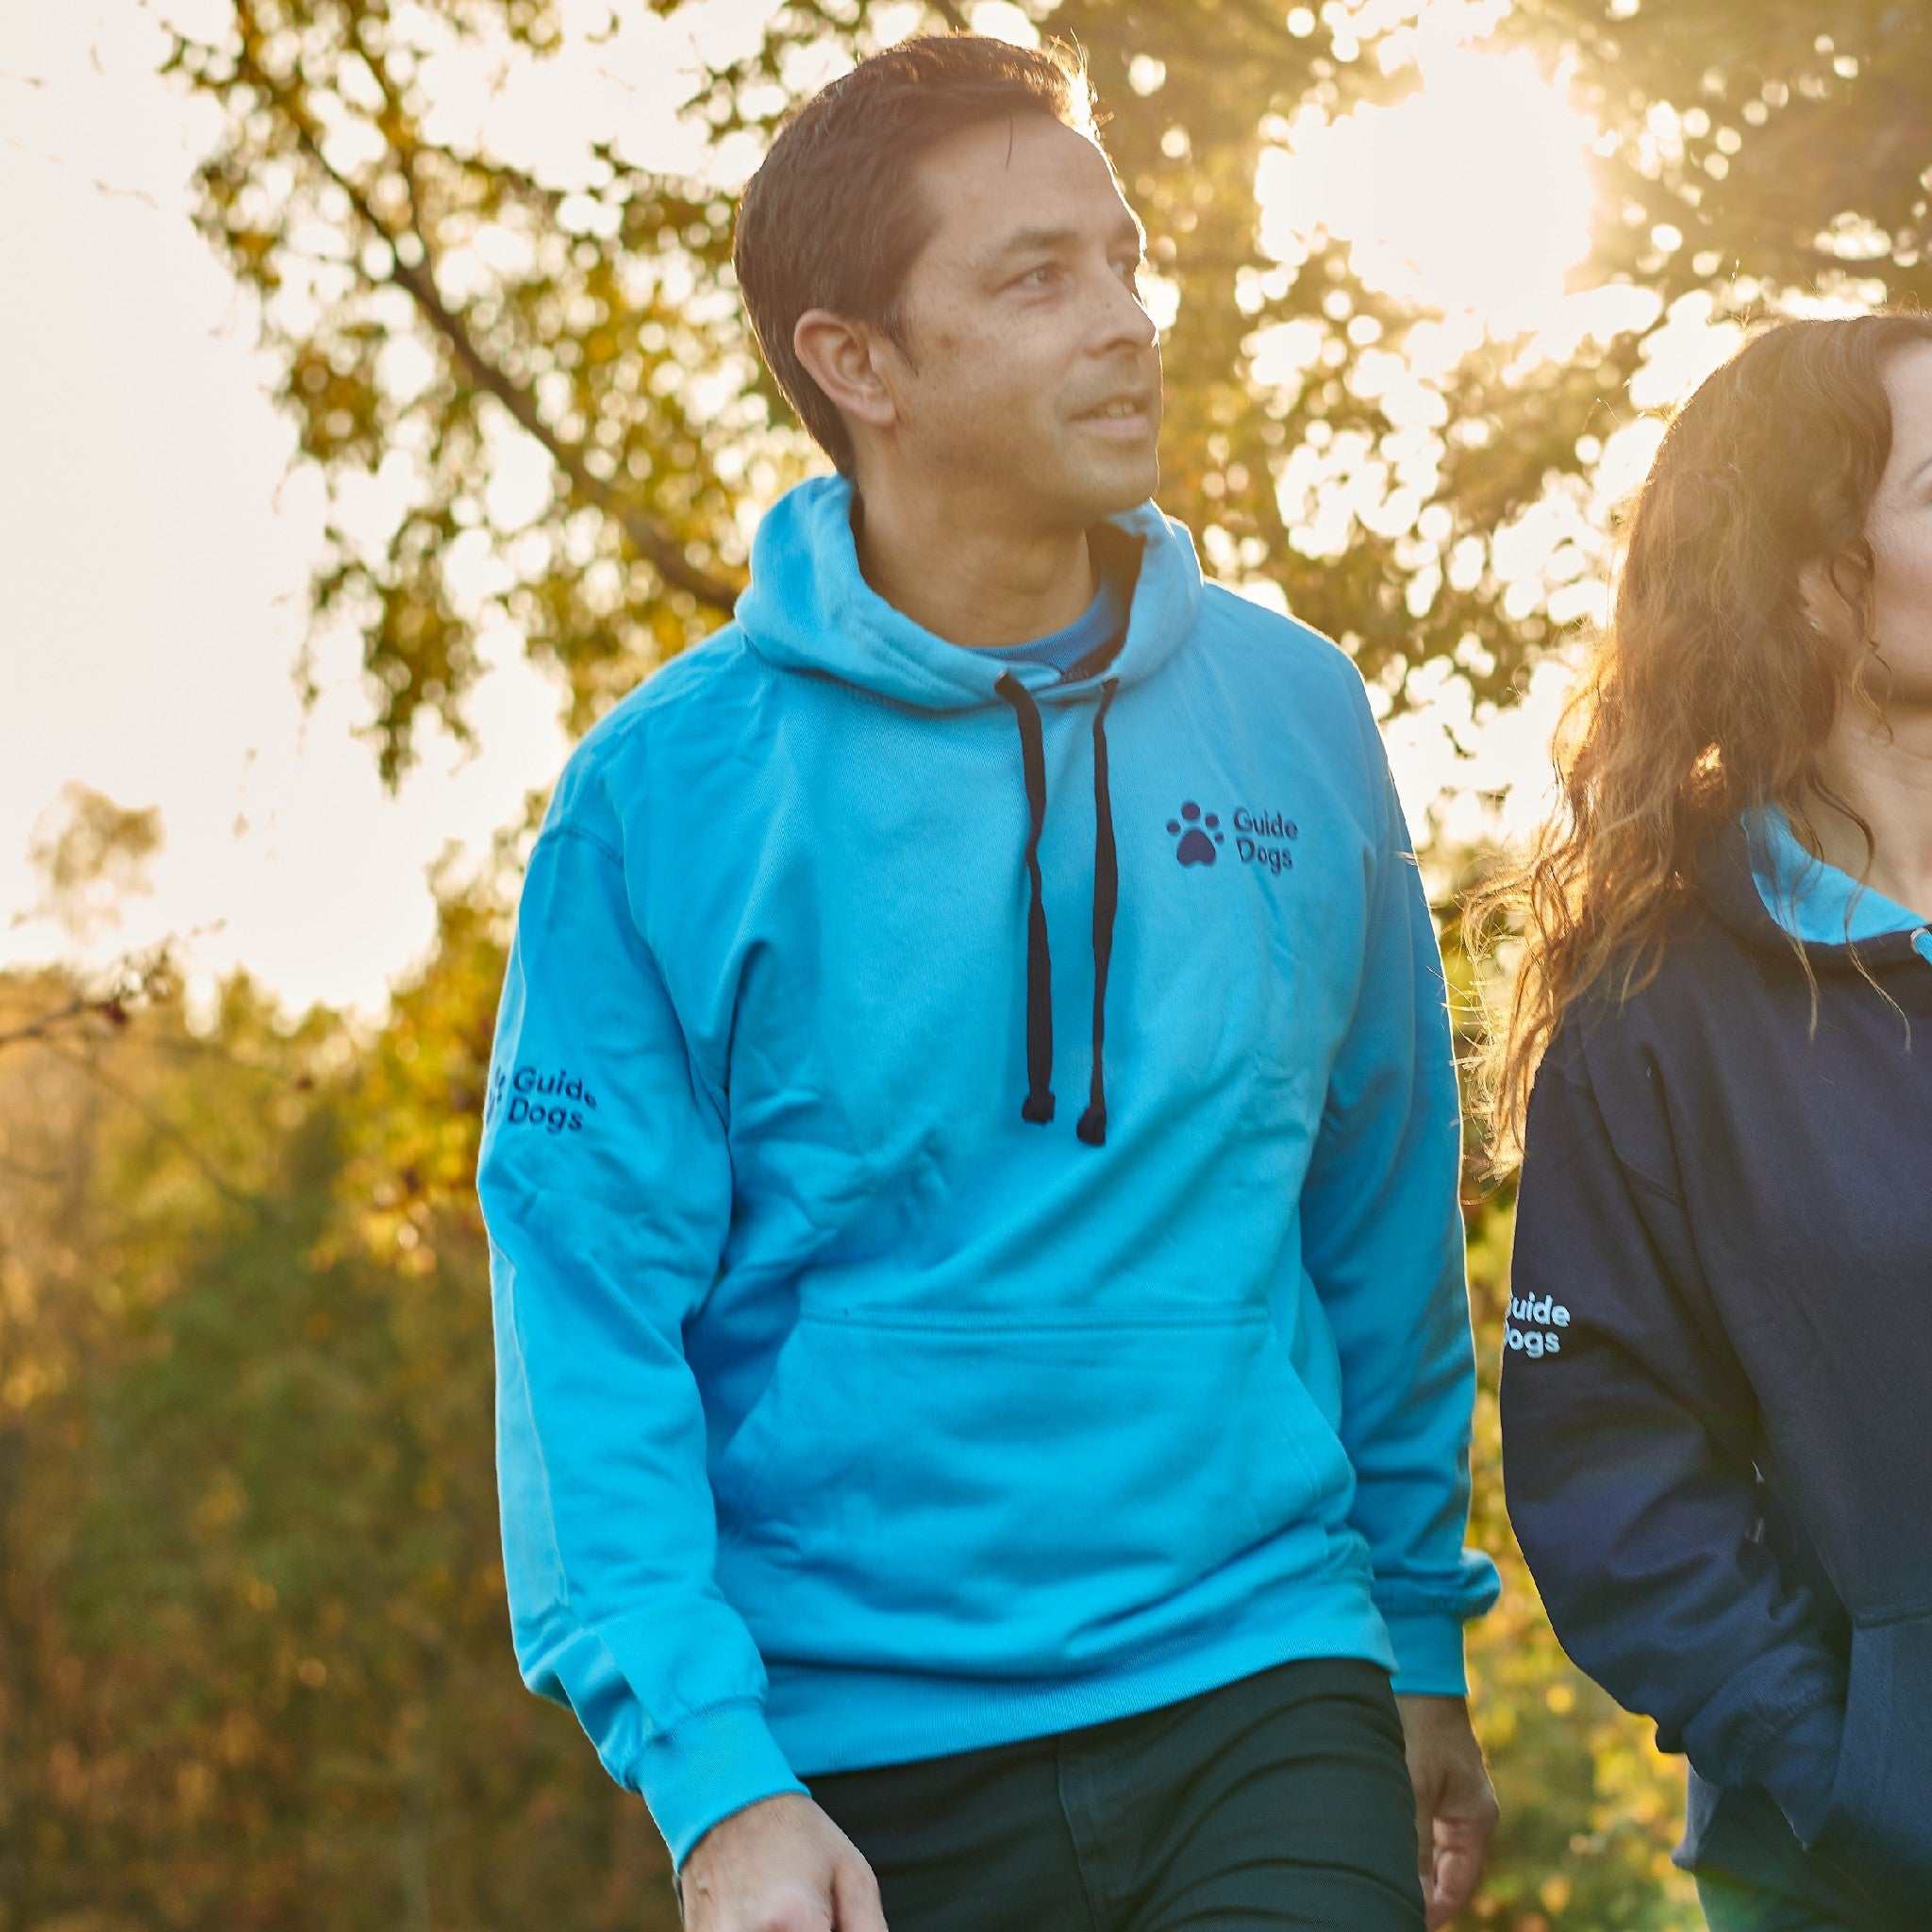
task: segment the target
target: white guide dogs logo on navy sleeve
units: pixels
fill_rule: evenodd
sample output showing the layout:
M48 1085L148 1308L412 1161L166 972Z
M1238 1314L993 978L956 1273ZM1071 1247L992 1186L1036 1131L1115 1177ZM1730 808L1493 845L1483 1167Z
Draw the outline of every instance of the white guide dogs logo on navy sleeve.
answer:
M1562 1333L1571 1324L1570 1310L1548 1296L1511 1299L1505 1334L1507 1347L1533 1358L1560 1353Z

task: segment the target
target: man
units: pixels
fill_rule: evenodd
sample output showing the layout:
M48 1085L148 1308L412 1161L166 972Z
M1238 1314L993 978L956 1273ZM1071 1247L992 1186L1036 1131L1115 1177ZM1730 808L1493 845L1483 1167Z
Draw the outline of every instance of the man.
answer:
M1363 690L1347 659L1316 636L1203 583L1187 537L1155 509L1158 345L1135 291L1142 239L1088 125L1083 78L1059 58L966 37L912 42L873 59L806 104L744 194L736 262L771 367L840 474L798 488L764 520L737 623L655 676L588 736L562 778L531 860L500 1019L479 1184L493 1242L506 1557L519 1658L532 1686L574 1706L615 1777L642 1792L672 1848L692 1932L1047 1932L1047 1928L1418 1926L1447 1917L1473 1892L1495 1808L1463 1707L1460 1624L1493 1595L1493 1573L1462 1548L1473 1373L1457 1203L1457 1117L1440 956Z

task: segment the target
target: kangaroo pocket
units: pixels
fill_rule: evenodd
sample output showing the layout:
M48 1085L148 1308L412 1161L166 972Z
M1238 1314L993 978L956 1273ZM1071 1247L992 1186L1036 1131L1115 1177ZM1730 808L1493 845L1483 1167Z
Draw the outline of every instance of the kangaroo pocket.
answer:
M1275 1568L1318 1562L1352 1492L1349 1462L1263 1313L1105 1326L945 1327L804 1317L786 1344L769 1388L712 1472L723 1524L718 1579L769 1656L792 1661L1002 1675L1085 1668L1238 1603ZM1307 1549L1284 1549L1280 1540L1300 1526Z
M1854 1631L1843 1740L1831 1807L1816 1848L1872 1893L1890 1904L1922 1909L1932 1895L1932 1611L1879 1623L1859 1624Z

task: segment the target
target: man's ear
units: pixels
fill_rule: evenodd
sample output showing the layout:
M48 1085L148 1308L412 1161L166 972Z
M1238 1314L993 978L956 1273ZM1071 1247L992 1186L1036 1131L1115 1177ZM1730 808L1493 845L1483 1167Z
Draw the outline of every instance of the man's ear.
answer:
M886 341L877 330L819 308L801 314L793 329L793 349L803 368L841 413L877 430L891 429L897 420L896 404L883 369Z

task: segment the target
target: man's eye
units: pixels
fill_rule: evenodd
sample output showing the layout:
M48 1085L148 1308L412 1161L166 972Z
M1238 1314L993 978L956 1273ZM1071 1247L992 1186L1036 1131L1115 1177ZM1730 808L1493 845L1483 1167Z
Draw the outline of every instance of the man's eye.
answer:
M1041 265L1027 272L1020 277L1016 285L1024 288L1040 288L1048 286L1058 277L1058 265L1050 263Z

